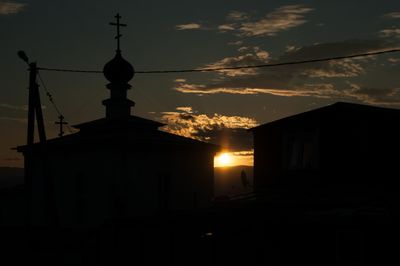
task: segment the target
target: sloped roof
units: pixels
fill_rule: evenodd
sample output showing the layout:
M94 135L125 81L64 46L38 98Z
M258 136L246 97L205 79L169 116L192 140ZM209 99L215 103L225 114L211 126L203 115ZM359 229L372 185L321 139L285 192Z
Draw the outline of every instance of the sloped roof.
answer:
M337 102L327 106L304 112L263 124L253 128L249 129L249 131L255 131L271 126L279 126L296 122L301 121L311 121L317 119L321 119L326 117L345 118L349 118L355 116L361 118L379 119L384 117L389 118L400 119L400 109L387 108L367 105L344 102Z
M128 119L114 120L103 118L83 123L75 125L72 127L82 130L94 130L102 128L126 127L133 128L145 128L156 129L159 127L166 125L166 124L136 116L130 116Z
M111 120L104 118L72 126L80 130L79 132L48 140L44 143L36 143L31 146L26 145L17 147L17 151L22 152L32 149L51 149L64 148L71 149L76 146L81 147L104 147L108 145L118 145L118 147L133 146L149 147L168 146L185 147L205 149L219 150L219 146L212 144L158 130L158 128L166 124L134 116L131 116L129 119Z

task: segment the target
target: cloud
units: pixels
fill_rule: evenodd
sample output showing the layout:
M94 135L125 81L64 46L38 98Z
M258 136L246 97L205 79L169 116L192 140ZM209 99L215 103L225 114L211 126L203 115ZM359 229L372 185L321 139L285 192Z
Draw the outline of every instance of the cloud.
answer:
M239 66L244 65L255 65L262 64L267 62L269 57L269 53L263 50L256 46L257 47L253 47L251 52L233 57L227 57L212 63L206 65L200 68L226 68ZM241 69L221 70L217 72L223 75L231 77L239 76L258 75L258 70L254 68L248 68L246 69ZM242 52L251 49L247 47L242 47L238 50Z
M27 119L26 118L22 118L8 117L0 117L0 120L4 120L13 121L26 124L27 123Z
M235 28L233 24L222 24L224 25L219 25L218 28L218 30L222 31L226 31L235 30Z
M382 16L385 18L392 19L399 19L400 17L400 12L390 12L392 13L388 13Z
M247 21L240 24L237 29L240 36L274 36L279 32L287 30L292 28L297 27L307 22L307 21L304 17L304 15L312 11L314 9L301 5L286 5L278 8L272 12L266 15L265 17L255 21Z
M246 165L253 166L254 164L254 150L246 150L242 151L238 151L234 152L231 153L234 158L235 161L240 162L241 165Z
M400 28L395 28L391 29L385 29L380 31L380 33L382 37L391 38L400 38Z
M249 47L245 46L238 48L238 52L243 52L249 50Z
M379 88L357 85L359 84L350 83L350 88L344 92L351 97L369 104L390 105L394 105L392 104L399 105L400 103L400 88Z
M183 84L182 86L175 88L178 91L184 93L189 93L201 95L206 94L218 94L222 93L229 94L248 95L265 94L269 94L277 96L285 96L289 97L298 96L312 96L322 98L327 98L331 96L338 96L338 94L335 90L333 84L325 83L321 83L319 84L306 84L302 86L296 86L289 89L272 88L264 87L227 87L209 86L190 84Z
M229 41L228 45L234 45L239 46L243 44L243 41L239 40L238 41L230 42Z
M12 105L5 103L0 103L0 108L10 109L15 110L19 110L26 111L28 110L28 106L27 105L19 106Z
M6 103L0 103L0 108L8 109L13 110L28 111L28 105L23 105L21 106L8 104ZM46 106L44 105L42 105L42 109L46 109Z
M227 18L228 20L239 21L248 19L248 17L247 13L239 11L232 11L228 14Z
M258 125L257 121L252 118L240 116L228 116L215 113L211 115L201 114L195 111L190 107L177 107L175 111L171 112L165 112L161 113L161 120L167 124L163 129L168 132L220 145L224 148L231 150L249 150L252 146L252 141L251 134L248 133L246 129L251 128Z
M206 84L196 84L189 81L181 83L177 83L174 89L179 92L199 95L226 94L246 95L267 94L278 96L292 97L296 96L307 97L343 99L349 99L358 100L370 103L389 103L400 102L400 97L397 93L397 89L389 88L379 90L380 95L371 89L356 89L347 82L354 84L358 80L366 77L373 68L380 66L373 55L367 57L312 63L292 65L258 69L247 72L238 73L226 71L218 72L219 79ZM387 39L379 38L372 40L354 40L332 43L324 43L305 46L295 49L290 49L275 59L269 59L269 63L274 63L298 61L342 55L351 55L359 53L374 52L400 47L397 43ZM208 65L225 66L251 65L248 57L237 56L219 60L215 63ZM254 63L255 52L252 58ZM395 99L388 98L393 96ZM382 88L386 85L382 84Z
M240 37L269 36L274 36L279 32L288 30L299 26L307 22L305 15L315 9L302 5L284 5L267 14L263 17L257 19L251 18L249 14L239 11L231 11L226 17L226 22L217 26L208 27L209 30L217 30L224 33L231 32ZM193 22L192 23L176 25L176 30L192 30L205 29L201 24Z
M254 150L246 150L248 151L243 151L233 152L234 155L239 156L253 156L254 154Z
M267 94L286 97L303 97L328 98L333 98L357 100L366 103L384 105L400 105L400 88L383 88L363 87L356 84L350 84L344 87L338 87L333 84L327 83L322 83L318 84L305 84L302 86L296 86L289 89L267 88L263 87L257 88L247 88L239 87L221 88L223 87L197 89L193 84L193 89L181 88L177 90L185 93L204 94L212 94L225 93L242 95Z
M184 24L176 25L176 29L179 30L195 30L200 29L203 27L200 24L196 23L187 23L189 24Z
M181 111L185 113L192 114L193 112L193 111L192 107L177 107L176 109L177 111Z
M230 78L227 83L240 83L240 87L249 87L249 84L257 83L259 85L253 87L259 87L261 81L268 82L264 84L274 83L267 87L277 87L277 81L280 85L285 80L287 81L296 78L320 78L355 77L364 74L365 70L362 64L374 59L374 57L358 58L303 64L266 68L250 68L218 71L219 74ZM266 62L273 63L277 63L308 60L318 58L324 58L339 55L352 55L357 53L374 52L396 47L396 45L384 40L379 39L368 41L356 40L332 43L316 44L310 46L296 47L291 47L284 52L279 58L271 59L269 53L258 47L243 47L239 48L239 52L248 52L245 54L224 58L212 63L207 64L200 68L224 68L265 64ZM246 79L231 79L234 77L243 77L250 76ZM226 83L222 87L226 87ZM250 52L246 51L253 50Z
M355 59L346 59L338 61L329 61L325 64L320 64L319 68L310 68L302 72L309 77L314 78L327 78L350 77L355 77L365 73L365 71L361 64L355 62Z
M286 51L287 53L294 52L300 49L300 47L297 47L293 45L289 45L287 46L286 47Z
M8 2L0 1L0 15L4 15L15 14L20 12L25 8L26 4L19 3L13 2Z
M397 58L391 57L387 59L389 60L388 61L393 64L395 64L399 62L400 62L400 58Z

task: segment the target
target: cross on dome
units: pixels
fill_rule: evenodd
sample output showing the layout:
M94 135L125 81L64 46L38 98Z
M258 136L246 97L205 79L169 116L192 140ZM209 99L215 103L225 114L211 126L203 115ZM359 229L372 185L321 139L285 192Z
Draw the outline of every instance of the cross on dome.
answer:
M112 22L109 23L109 25L116 26L117 30L117 34L115 38L116 40L117 38L117 51L120 51L120 39L122 36L122 34L120 34L120 27L126 27L127 25L128 24L124 24L120 23L121 16L120 16L118 12L117 15L115 17L117 21L116 23Z
M117 30L117 36L114 38L117 39L117 48L115 57L105 65L103 69L103 73L107 79L112 83L126 83L133 78L134 74L135 74L133 66L127 61L122 57L120 47L120 38L123 36L120 33L120 27L125 27L128 25L120 23L121 16L117 13L115 17L116 19L116 23L112 22L108 24L116 26Z

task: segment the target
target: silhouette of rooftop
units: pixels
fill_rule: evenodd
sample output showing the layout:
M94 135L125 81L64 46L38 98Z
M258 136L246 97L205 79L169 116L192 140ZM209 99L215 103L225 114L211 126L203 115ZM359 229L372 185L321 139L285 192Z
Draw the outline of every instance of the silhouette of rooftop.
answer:
M150 148L155 145L168 145L172 144L178 147L186 146L202 148L219 149L219 146L212 144L181 136L159 130L157 129L165 124L154 121L134 116L132 116L128 119L110 120L104 118L73 126L81 130L79 132L61 137L47 140L45 144L36 143L29 147L28 145L18 146L17 149L20 153L30 149L59 148L61 147L69 149L95 147L106 147L110 145L120 144L125 146L134 145L138 147Z
M166 125L166 124L136 116L130 116L130 117L122 119L111 120L104 118L78 124L72 126L83 131L87 131L99 129L107 129L105 128L113 129L122 128L120 127L127 128L141 128L156 129L162 126Z
M272 126L278 126L286 124L290 124L294 122L305 121L310 122L325 118L345 119L358 118L367 118L371 120L377 119L381 119L383 117L387 117L400 118L400 109L387 108L368 105L344 102L337 102L330 105L315 109L290 116L270 122L263 124L253 128L249 129L249 131L253 131L264 128Z

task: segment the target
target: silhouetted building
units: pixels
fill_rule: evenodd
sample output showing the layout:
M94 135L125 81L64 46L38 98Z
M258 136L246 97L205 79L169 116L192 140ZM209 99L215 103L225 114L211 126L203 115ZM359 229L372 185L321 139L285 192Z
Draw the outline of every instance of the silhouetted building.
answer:
M319 186L329 188L356 188L365 187L389 190L399 185L398 176L399 171L398 164L400 157L400 110L348 103L339 102L328 106L295 115L265 124L251 129L254 135L254 188L255 192L276 187L291 187L300 194Z
M45 224L57 224L71 226L79 224L88 225L103 224L107 219L122 217L126 218L144 215L149 215L172 210L184 210L209 207L213 196L213 157L218 148L217 146L157 130L164 124L135 116L129 114L135 103L127 98L127 90L131 87L128 83L134 75L134 70L131 64L122 58L121 53L118 47L115 57L104 66L103 73L110 83L106 86L110 91L110 98L102 101L106 108L106 117L74 126L80 132L49 140L45 144L37 143L30 146L21 146L17 149L25 156L26 183L29 193L31 222L38 225Z

